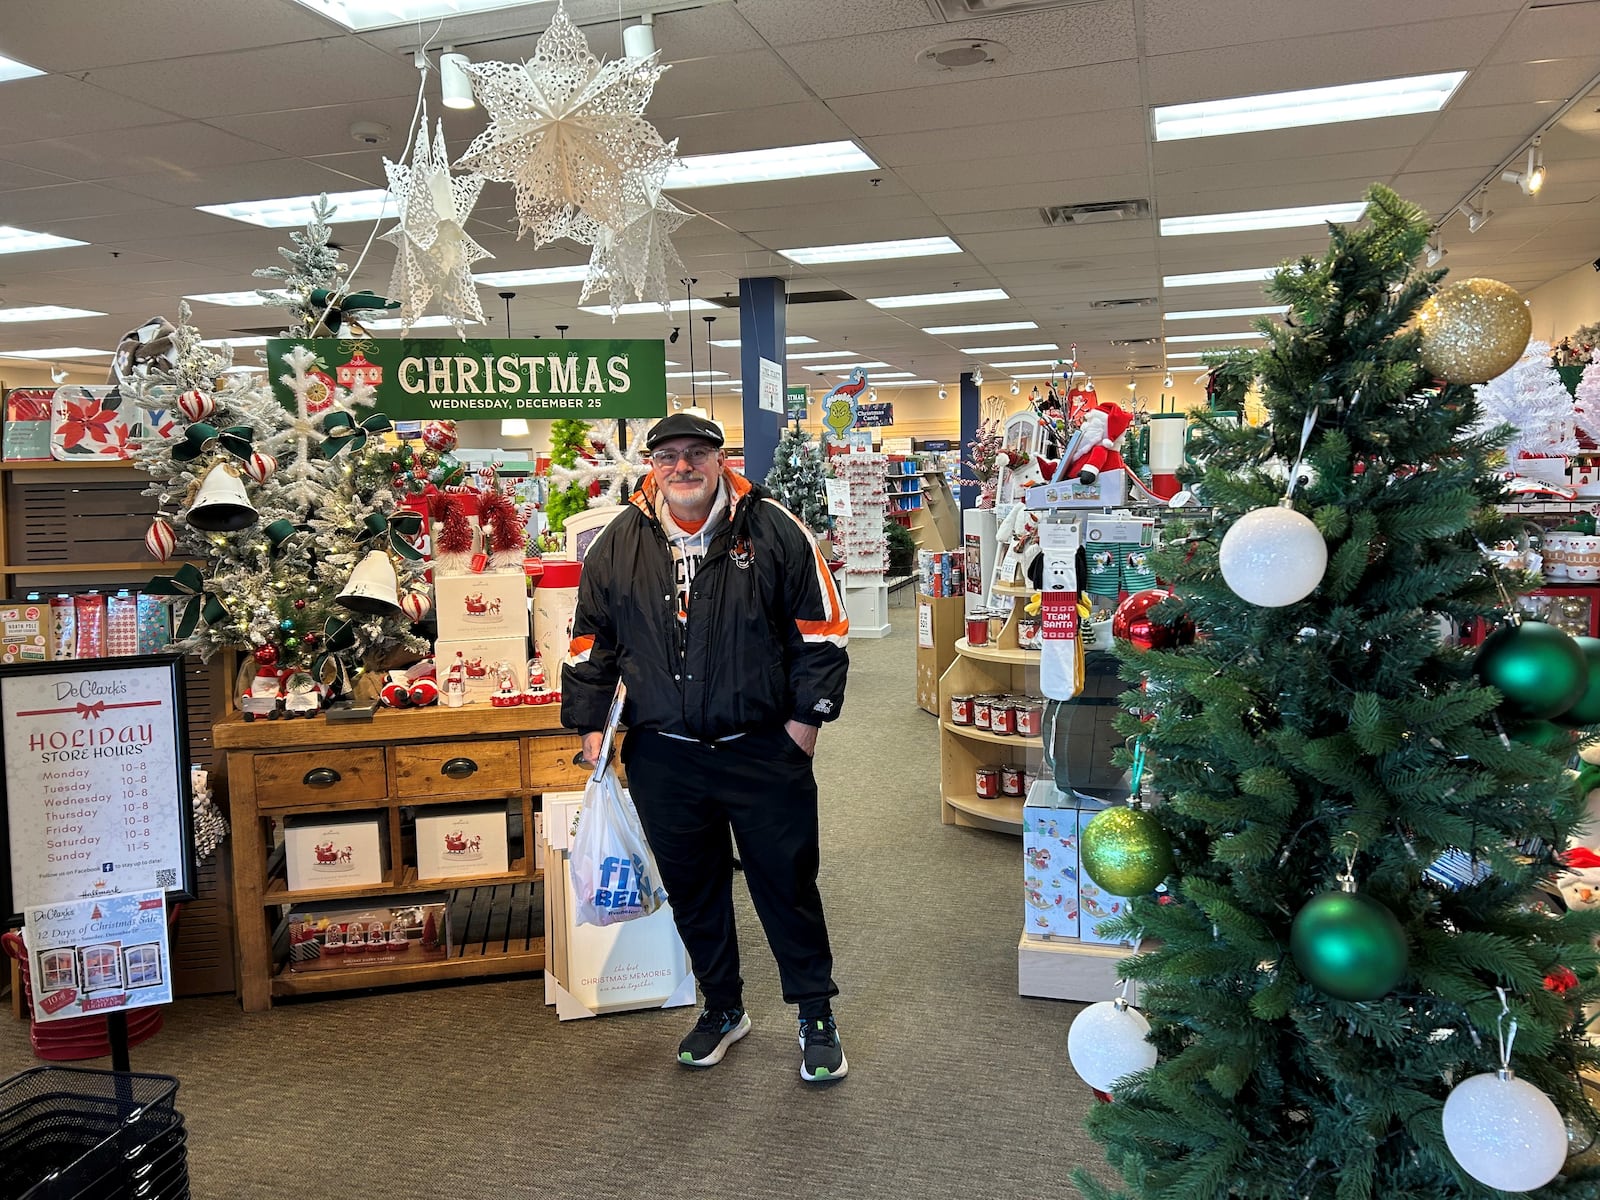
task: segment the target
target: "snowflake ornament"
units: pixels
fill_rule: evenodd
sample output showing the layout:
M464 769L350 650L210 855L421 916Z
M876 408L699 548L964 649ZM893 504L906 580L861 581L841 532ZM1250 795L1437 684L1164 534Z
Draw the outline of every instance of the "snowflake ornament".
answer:
M406 328L416 323L435 296L462 338L465 324L485 322L471 272L472 263L491 256L463 229L485 182L481 176L451 177L441 121L430 147L427 136L427 115L424 107L409 165L383 160L391 191L399 207L400 223L381 238L394 244L398 251L389 291L401 299L400 319Z
M465 66L476 96L491 118L455 166L485 179L514 184L521 236L531 234L537 247L569 235L582 217L619 230L628 224L631 208L653 208L676 152L641 115L664 68L656 55L602 63L590 51L581 33L559 5L549 27L539 39L533 58L523 65L493 61Z
M607 292L614 322L629 291L635 300L661 305L663 311L670 311L670 285L689 274L670 237L690 216L662 195L652 207L632 207L629 221L619 229L596 225L593 231L581 230L578 240L591 241L593 249L580 303L603 290Z

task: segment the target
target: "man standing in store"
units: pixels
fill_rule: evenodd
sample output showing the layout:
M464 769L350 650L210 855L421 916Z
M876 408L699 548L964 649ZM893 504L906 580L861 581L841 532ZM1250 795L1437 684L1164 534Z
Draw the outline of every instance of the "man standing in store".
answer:
M840 714L846 684L848 623L837 590L808 530L776 500L725 464L722 431L705 417L675 412L652 426L644 443L651 472L585 554L570 655L562 673L562 723L582 733L584 756L594 762L617 679L626 683L624 761L631 791L706 1004L677 1053L681 1064L710 1068L752 1027L743 1000L732 892L734 841L756 910L779 968L785 1002L799 1006L802 1079L814 1082L842 1079L848 1067L829 1001L838 993L817 879L819 862L818 797L812 762L819 726Z

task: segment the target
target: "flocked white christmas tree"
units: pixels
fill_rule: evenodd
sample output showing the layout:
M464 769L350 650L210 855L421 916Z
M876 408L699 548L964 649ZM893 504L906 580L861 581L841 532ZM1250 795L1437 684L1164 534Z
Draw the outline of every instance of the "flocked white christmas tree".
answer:
M1516 471L1519 460L1564 456L1577 451L1573 397L1550 362L1550 345L1532 340L1520 360L1500 376L1477 388L1477 398L1484 412L1483 429L1506 423L1516 430L1505 447L1509 466Z

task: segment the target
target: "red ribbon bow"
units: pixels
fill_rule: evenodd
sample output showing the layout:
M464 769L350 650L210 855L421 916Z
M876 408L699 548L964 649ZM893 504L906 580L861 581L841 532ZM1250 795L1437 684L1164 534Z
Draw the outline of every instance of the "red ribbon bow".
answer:
M104 701L98 701L90 704L80 702L76 706L76 714L83 718L98 718L103 715L106 705Z

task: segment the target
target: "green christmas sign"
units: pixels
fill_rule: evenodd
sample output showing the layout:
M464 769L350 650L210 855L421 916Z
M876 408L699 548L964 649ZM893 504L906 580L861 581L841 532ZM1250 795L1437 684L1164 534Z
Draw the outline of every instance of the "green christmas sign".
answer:
M290 373L283 358L293 347L304 345L319 357L317 372L329 389L364 381L376 387L378 410L395 420L539 418L644 418L666 415L665 344L658 340L426 339L324 338L267 340L267 366L274 395L289 408L296 406L293 393L281 378Z

